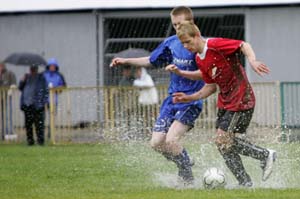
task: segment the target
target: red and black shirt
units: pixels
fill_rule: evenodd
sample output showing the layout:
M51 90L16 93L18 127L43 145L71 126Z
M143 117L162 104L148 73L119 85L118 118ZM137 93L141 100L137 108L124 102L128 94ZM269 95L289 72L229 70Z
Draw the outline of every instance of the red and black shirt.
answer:
M240 62L239 58L240 48L244 41L238 40L227 39L221 38L211 38L207 39L205 47L202 53L196 55L196 62L199 68L203 74L203 80L208 84L212 83L216 83L219 87L220 91L218 95L218 108L233 111L240 111L249 109L254 108L255 104L255 98L254 93L246 75L245 71L243 67Z

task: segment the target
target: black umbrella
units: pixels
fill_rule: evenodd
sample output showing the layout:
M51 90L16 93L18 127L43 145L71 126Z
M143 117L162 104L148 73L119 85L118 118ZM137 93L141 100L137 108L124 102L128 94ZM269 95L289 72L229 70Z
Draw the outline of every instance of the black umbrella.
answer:
M128 49L121 51L117 53L116 53L114 57L127 58L128 58L145 57L150 55L150 52L142 48L128 48Z
M35 65L36 66L41 65L45 65L47 64L44 58L41 56L37 54L29 53L14 53L10 55L3 61L6 63L10 63L10 64L26 66L31 66Z

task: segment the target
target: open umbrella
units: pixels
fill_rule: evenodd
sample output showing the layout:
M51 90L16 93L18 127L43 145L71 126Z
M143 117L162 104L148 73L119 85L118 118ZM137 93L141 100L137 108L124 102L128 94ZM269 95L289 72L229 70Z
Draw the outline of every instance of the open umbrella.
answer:
M36 65L34 66L42 65L46 65L46 63L45 59L41 56L37 54L29 53L14 53L10 55L3 61L6 63L8 63L16 65L29 66Z
M150 54L150 52L142 48L128 48L128 49L121 51L117 53L116 53L114 57L127 58L143 57L151 55Z

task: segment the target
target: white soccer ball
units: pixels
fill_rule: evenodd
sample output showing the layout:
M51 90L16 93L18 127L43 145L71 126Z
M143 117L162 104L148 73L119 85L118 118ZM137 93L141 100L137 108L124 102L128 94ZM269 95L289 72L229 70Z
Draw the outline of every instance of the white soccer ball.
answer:
M204 174L203 179L203 183L205 188L209 189L224 188L225 184L226 184L226 180L225 175L222 170L221 170L217 168L213 167L214 168L209 168Z

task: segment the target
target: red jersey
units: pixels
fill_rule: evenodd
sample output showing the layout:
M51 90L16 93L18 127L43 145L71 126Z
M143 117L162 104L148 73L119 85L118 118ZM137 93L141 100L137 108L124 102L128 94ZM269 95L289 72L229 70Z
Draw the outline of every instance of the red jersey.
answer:
M255 107L255 98L254 93L246 75L244 68L241 64L238 56L241 45L244 42L240 40L225 39L223 38L212 38L207 40L206 44L202 53L196 55L196 62L199 68L203 74L203 80L208 84L212 83L216 83L219 87L220 91L218 95L218 108L227 110L232 111L238 111L247 110Z

